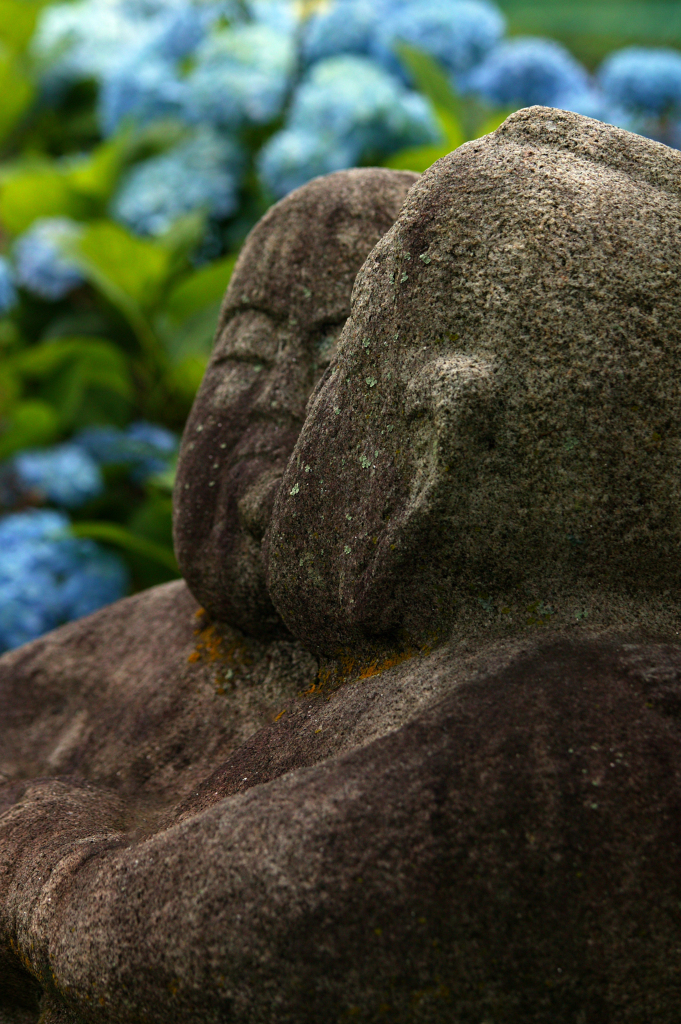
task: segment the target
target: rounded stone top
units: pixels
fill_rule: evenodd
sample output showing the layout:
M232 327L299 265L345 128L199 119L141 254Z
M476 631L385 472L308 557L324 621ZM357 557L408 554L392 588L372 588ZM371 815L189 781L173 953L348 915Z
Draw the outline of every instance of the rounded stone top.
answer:
M350 313L350 298L356 274L373 246L392 225L404 201L406 193L418 178L415 173L378 168L359 168L333 173L314 179L276 203L253 228L243 248L226 292L217 333L238 310L248 308L263 310L275 318L292 319L309 326L344 321Z
M374 168L341 171L312 181L274 205L250 233L242 249L223 302L212 356L186 425L181 445L174 499L174 535L177 560L191 592L212 617L254 635L266 636L286 632L268 596L261 555L261 542L280 480L304 418L308 397L335 352L336 342L349 311L353 281L366 256L394 221L417 174Z
M352 312L342 334L337 357L317 391L282 483L266 543L270 594L291 631L322 655L366 643L421 644L475 628L517 630L527 624L607 620L625 599L659 609L646 624L658 630L678 612L681 527L681 154L657 143L575 114L535 106L512 115L495 133L465 145L436 163L411 190L397 222L374 249L356 280Z

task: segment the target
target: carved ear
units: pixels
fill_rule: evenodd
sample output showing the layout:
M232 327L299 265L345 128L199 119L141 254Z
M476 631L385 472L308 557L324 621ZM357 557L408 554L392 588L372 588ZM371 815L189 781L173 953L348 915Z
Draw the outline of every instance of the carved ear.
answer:
M499 375L496 364L479 357L457 353L428 362L406 387L405 411L418 455L409 512L414 513L418 504L431 501L442 488L460 488L476 471L478 460L495 446L495 424L500 410Z

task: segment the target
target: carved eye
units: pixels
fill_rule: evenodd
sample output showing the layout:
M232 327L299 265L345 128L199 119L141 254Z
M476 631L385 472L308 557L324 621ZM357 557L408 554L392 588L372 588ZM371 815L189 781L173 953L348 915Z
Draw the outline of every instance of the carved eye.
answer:
M275 360L282 342L281 333L276 324L263 312L252 310L239 311L226 324L216 342L212 359L213 364L229 360L270 367Z

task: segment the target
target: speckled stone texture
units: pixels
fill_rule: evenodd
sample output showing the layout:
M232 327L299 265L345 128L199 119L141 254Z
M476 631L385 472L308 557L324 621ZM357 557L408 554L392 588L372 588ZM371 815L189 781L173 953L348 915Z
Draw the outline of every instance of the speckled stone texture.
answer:
M412 184L419 178L414 173L372 168L338 172L310 182L275 205L251 232L242 250L223 303L212 357L186 426L181 447L174 500L175 552L191 592L212 617L253 635L287 635L267 593L260 547L280 480L303 421L309 394L334 354L336 340L349 313L353 279L371 249L393 223Z
M681 316L681 153L621 130L571 113L536 107L517 112L494 134L467 144L435 164L411 190L399 219L370 255L356 281L352 313L339 342L339 354L316 395L279 492L268 543L270 593L289 629L316 652L333 657L344 649L420 645L452 635L512 633L531 620L563 625L583 618L609 625L637 619L665 631L678 621L681 511ZM634 602L622 620L622 595Z
M0 934L6 949L18 952L12 980L27 972L59 1022L152 1022L156 1024L374 1022L573 1024L580 1021L676 1024L681 986L679 848L681 657L678 646L556 640L487 649L484 656L462 658L453 647L288 705L289 713L253 737L177 824L143 841L135 841L120 823L124 808L112 793L66 780L34 780L0 822Z

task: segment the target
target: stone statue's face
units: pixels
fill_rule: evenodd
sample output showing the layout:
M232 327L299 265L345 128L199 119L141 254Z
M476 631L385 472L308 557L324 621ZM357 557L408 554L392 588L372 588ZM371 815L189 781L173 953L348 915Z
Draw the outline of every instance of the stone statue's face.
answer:
M255 228L244 247L224 302L212 357L184 432L175 493L175 542L178 561L192 592L214 617L253 634L270 635L284 629L266 591L261 545L281 478L303 422L308 397L335 353L338 337L348 314L353 280L366 255L393 222L416 175L370 169L340 173L316 180L277 204Z
M227 591L230 601L225 616L232 623L241 621L240 609L259 624L252 632L276 630L276 617L263 586L259 547L269 520L274 497L304 418L306 400L333 353L341 324L330 324L307 331L294 322L278 320L268 311L249 308L233 312L220 331L202 388L200 413L193 412L182 442L185 465L181 467L175 504L185 516L185 536L204 521L210 532L204 539L204 551L191 550L191 538L186 542L190 564L189 583L197 573L196 590L208 592L204 603L213 608L218 598L212 591ZM199 508L188 524L186 518L190 511L185 496L200 500Z
M573 115L535 109L514 115L498 133L460 148L425 174L410 194L397 223L375 248L357 277L352 312L340 339L338 356L313 401L278 495L266 544L270 593L292 632L325 655L368 639L408 643L442 635L474 614L525 622L538 606L551 616L579 580L614 588L680 588L678 561L667 554L681 545L681 481L676 453L681 445L680 325L681 273L676 239L681 232L680 155L613 128Z

